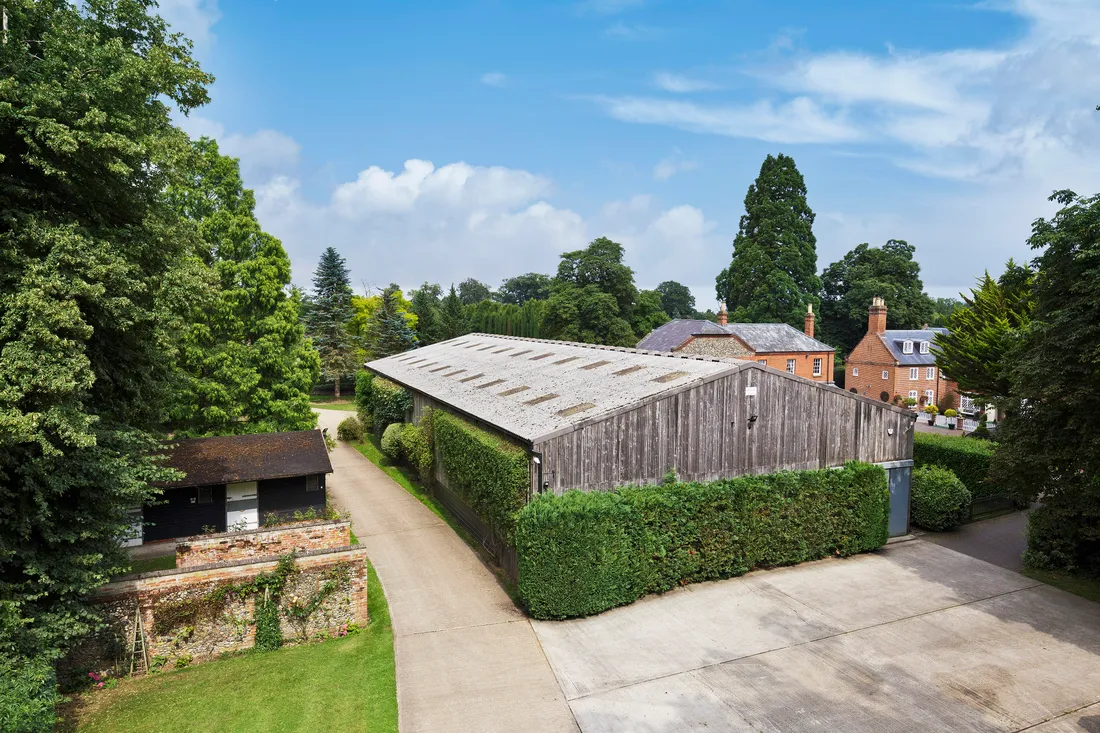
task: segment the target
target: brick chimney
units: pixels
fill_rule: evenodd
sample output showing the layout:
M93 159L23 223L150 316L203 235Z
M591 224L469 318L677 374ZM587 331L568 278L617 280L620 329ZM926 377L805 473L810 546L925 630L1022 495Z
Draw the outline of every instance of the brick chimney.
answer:
M812 308L812 303L808 305L807 312L804 317L804 333L812 339L814 335L815 317Z
M887 308L883 298L875 296L869 309L868 333L883 333L886 329Z
M719 310L717 316L717 321L720 326L726 326L728 322L728 316L726 306L724 302L720 302Z

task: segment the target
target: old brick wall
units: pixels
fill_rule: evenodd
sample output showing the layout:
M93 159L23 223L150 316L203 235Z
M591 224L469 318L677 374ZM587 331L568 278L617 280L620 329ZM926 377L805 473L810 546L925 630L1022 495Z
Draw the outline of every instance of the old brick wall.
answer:
M751 358L755 361L765 361L767 366L782 371L787 371L787 359L795 359L795 375L812 381L823 382L830 382L833 378L833 362L834 352L828 351L826 352L802 352L758 354ZM813 372L813 362L814 358L820 358L822 362L820 375L814 376Z
M886 391L891 399L895 393L897 375L894 358L886 346L877 334L866 334L847 357L845 372L845 387L849 392L854 388L856 394L879 400L881 392ZM888 372L888 379L883 379L881 374L884 370ZM859 368L859 376L854 374L855 368Z
M277 557L293 551L301 552L312 550L345 547L350 544L350 521L316 521L260 529L196 536L178 540L176 547L176 568L180 569L220 562L229 562L244 559L259 559Z
M216 601L219 588L249 583L262 573L270 573L278 567L278 559L257 562L247 560L148 573L103 586L93 599L105 611L111 627L66 662L68 668L93 669L115 668L125 674L128 670L136 609L140 610L150 661L161 657L164 668L206 660L225 652L251 648L255 640L255 606L263 601L262 593L243 595L228 593ZM337 635L346 624L366 624L369 620L367 586L367 560L365 548L347 547L306 551L295 558L295 571L287 580L279 600L283 643L303 642L321 633ZM305 607L330 580L336 589L325 598L305 624L299 622L286 610L293 604Z

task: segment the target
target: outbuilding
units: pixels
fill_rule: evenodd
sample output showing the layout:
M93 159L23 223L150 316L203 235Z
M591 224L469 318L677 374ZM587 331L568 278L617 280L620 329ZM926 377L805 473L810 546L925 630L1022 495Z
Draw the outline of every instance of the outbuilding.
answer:
M893 501L891 535L908 532L908 494L915 417L914 413L751 361L495 335L473 334L367 363L372 372L406 388L412 396L411 422L418 422L425 408L443 408L511 439L529 452L532 493L609 490L619 485L657 483L671 470L683 481L708 481L755 473L835 467L853 459L883 465L889 470ZM436 478L445 485L447 476L437 471Z
M290 517L296 512L323 512L326 504L326 476L332 469L323 434L318 430L225 436L178 440L168 449L165 464L186 474L180 481L161 485L163 492L156 503L142 508L141 534L130 540L129 545L236 529L255 529L271 514Z

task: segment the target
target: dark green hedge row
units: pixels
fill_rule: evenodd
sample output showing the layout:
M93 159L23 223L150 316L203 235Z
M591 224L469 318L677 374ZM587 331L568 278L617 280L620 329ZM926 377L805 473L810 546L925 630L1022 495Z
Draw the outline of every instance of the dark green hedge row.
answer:
M13 658L0 653L0 733L46 733L53 731L56 718L56 706L59 700L54 669L50 663L42 659Z
M932 465L937 465L951 470L963 483L970 492L973 500L977 500L1002 494L1001 490L987 479L995 445L987 441L936 434L916 432L914 436L914 464L916 468Z
M375 434L381 436L389 424L404 422L407 412L412 406L412 398L408 391L388 380L366 371L357 373L355 399L360 420L365 426L369 424Z
M523 448L503 438L479 428L462 419L441 410L433 412L432 426L434 439L448 483L486 522L501 539L511 543L513 538L515 515L525 504L528 493L530 480L528 456Z
M666 591L680 584L736 576L755 568L786 565L833 555L845 556L881 547L888 538L889 496L886 473L881 467L853 462L838 470L787 472L701 484L687 483L622 488L614 492L569 492L560 496L541 495L517 515L515 537L518 566L518 590L535 618L563 618L588 615L631 602L648 593Z

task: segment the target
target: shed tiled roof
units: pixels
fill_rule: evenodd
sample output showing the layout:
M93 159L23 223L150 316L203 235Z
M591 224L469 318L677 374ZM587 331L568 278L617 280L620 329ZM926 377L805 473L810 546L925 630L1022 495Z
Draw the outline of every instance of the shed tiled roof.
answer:
M676 319L664 324L651 332L638 344L638 348L659 351L675 351L694 336L715 336L728 335L737 337L757 353L792 352L811 352L834 351L833 347L810 337L788 324L776 323L735 323L724 326L705 320Z
M251 434L179 440L169 451L166 465L188 474L184 480L163 485L167 487L200 486L291 477L333 472L323 434L318 430L305 431Z
M587 420L639 402L647 398L741 368L747 362L576 343L480 334L472 334L367 363L368 369L523 440L536 442Z
M908 330L902 329L887 330L879 334L894 358L902 366L933 366L936 362L937 349L934 339L936 334L947 334L947 328L929 328ZM913 351L910 355L904 353L903 345L906 340L913 341ZM921 354L919 345L922 341L930 342L929 353Z

